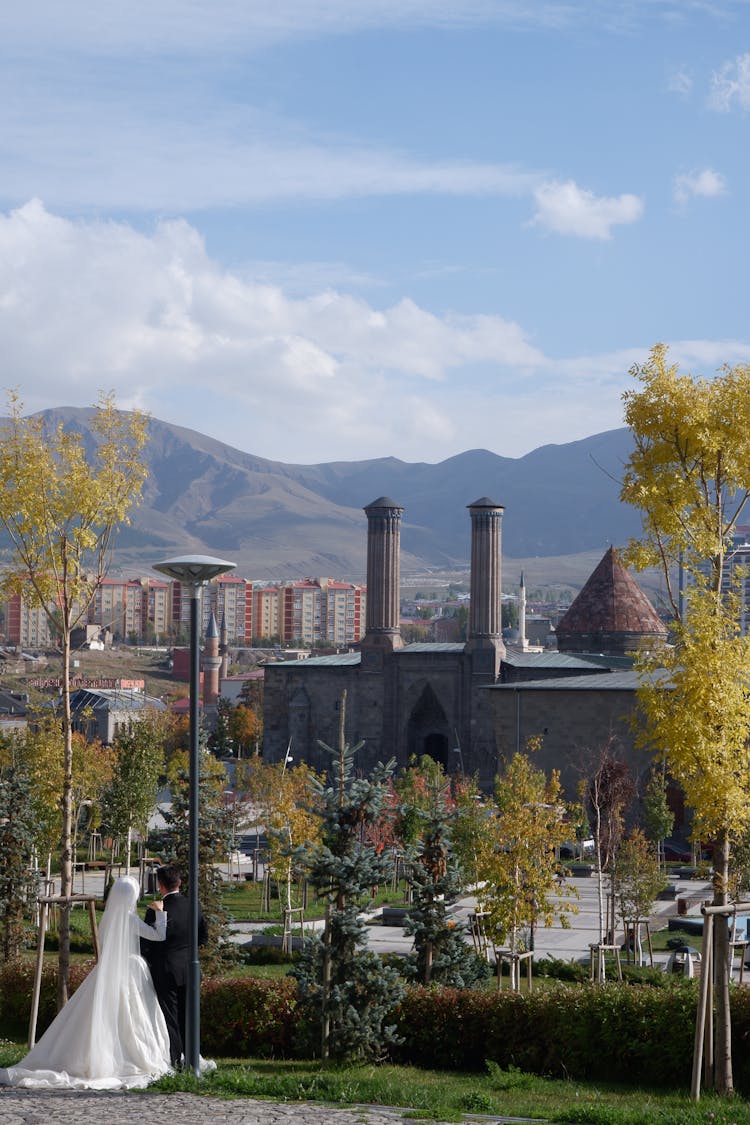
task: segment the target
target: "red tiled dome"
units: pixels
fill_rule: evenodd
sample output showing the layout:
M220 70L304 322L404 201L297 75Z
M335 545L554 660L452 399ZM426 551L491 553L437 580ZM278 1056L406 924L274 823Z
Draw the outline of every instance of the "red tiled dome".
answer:
M668 630L634 579L621 563L615 548L610 547L568 610L559 622L556 628L558 647L561 651L623 653L633 649L663 642Z

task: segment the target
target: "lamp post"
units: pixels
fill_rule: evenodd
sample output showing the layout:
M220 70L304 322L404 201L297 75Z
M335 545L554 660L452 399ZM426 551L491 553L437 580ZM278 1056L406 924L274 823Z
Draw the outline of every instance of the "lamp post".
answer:
M189 919L188 967L186 1005L186 1066L197 1076L200 1070L200 968L198 956L198 929L199 911L198 888L199 853L199 786L200 772L199 749L199 680L200 676L199 635L201 589L212 579L234 568L235 564L221 559L198 555L190 555L168 559L152 568L188 588L190 599L190 694L189 811L189 885L188 889Z

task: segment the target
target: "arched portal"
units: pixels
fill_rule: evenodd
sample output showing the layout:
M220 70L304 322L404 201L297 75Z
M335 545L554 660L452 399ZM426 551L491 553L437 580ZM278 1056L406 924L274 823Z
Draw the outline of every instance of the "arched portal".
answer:
M450 760L450 727L444 711L431 686L427 685L424 689L411 712L407 729L408 757L427 755L442 765L445 770L450 770L453 764Z

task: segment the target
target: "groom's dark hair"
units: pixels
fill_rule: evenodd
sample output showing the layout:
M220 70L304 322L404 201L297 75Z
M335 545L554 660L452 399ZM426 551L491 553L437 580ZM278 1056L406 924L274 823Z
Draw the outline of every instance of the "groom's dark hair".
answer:
M181 874L179 868L173 864L168 864L159 867L156 873L158 882L169 892L177 891L181 883Z

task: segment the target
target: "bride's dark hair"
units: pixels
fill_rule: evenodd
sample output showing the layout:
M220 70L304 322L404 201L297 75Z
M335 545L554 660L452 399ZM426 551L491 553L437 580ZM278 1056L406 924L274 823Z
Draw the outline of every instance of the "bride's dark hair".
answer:
M178 867L173 864L168 864L159 867L156 873L158 882L165 887L167 891L172 892L177 890L181 883L181 873Z

